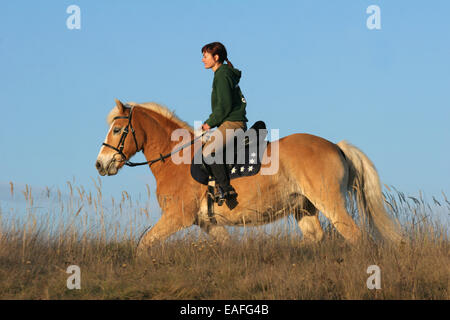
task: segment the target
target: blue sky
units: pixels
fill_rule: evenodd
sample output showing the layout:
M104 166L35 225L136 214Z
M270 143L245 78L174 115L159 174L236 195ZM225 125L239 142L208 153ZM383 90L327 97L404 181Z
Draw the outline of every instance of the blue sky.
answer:
M242 71L241 88L247 100L249 124L261 119L271 128L280 129L280 136L301 132L315 134L334 142L346 139L363 150L375 164L383 182L411 195L417 195L420 189L426 195L441 197L441 191L450 194L450 41L449 1L323 1L74 1L2 1L0 6L0 100L2 119L0 129L1 160L0 171L0 199L7 199L8 181L42 188L46 186L64 189L68 180L91 189L93 178L97 178L94 162L108 129L104 119L117 98L126 101L157 101L176 111L178 116L191 124L206 119L210 112L210 99L213 71L203 69L200 48L208 42L220 41L227 47L230 61ZM117 176L101 178L106 196L117 196L125 189L131 194L146 193L146 183L155 191L154 179L147 167L124 168ZM66 8L73 3L81 8L81 30L68 30ZM366 7L374 4L381 8L381 30L368 30ZM140 154L134 160L145 160Z

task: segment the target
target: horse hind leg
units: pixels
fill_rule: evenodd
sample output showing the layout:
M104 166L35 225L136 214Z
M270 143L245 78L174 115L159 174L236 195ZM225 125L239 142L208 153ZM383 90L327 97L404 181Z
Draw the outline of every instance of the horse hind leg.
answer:
M297 221L297 223L302 232L304 240L308 242L320 242L323 238L324 233L319 221L318 216L318 210L307 198L303 197L299 206L295 208L294 212L294 216Z
M351 217L346 208L346 202L345 195L340 190L335 192L328 192L321 197L316 198L311 200L314 204L316 208L318 208L344 238L349 242L353 244L357 243L361 236L361 232L357 225Z

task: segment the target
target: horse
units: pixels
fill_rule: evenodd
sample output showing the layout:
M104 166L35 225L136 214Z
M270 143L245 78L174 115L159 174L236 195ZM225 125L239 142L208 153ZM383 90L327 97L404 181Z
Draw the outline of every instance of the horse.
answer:
M336 144L320 137L304 133L295 133L267 143L262 159L261 170L270 166L269 155L276 152L279 160L278 169L271 174L259 174L232 180L233 185L238 194L238 205L231 210L226 206L214 205L214 223L208 215L207 200L207 187L195 181L190 174L190 164L177 162L167 155L172 153L177 142L171 140L171 133L178 129L184 129L192 140L196 137L194 129L165 106L154 102L144 103L129 102L124 105L120 100L115 99L116 104L107 116L109 130L97 158L95 165L100 175L115 175L126 164L130 164L129 159L135 154L142 151L155 178L157 199L162 211L161 218L139 240L136 253L140 255L156 243L183 229L196 225L218 241L225 241L230 238L225 226L250 226L266 224L289 215L293 215L305 241L318 242L325 236L317 214L322 213L349 244L356 244L362 237L362 232L347 210L348 201L354 201L362 212L363 222L388 241L400 242L402 238L398 223L385 209L379 176L372 162L361 150L344 140ZM199 148L194 146L182 150L192 159Z

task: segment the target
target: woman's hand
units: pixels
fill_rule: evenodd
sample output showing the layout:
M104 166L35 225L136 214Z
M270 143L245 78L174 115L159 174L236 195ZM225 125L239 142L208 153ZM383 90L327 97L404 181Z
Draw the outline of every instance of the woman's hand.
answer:
M202 126L202 130L207 131L211 129L211 127L206 123L205 122Z

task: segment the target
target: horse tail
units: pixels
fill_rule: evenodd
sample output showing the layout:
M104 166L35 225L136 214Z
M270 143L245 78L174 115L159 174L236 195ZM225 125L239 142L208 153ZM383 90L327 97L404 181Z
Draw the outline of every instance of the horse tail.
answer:
M384 201L379 176L373 163L361 150L344 140L337 144L344 154L349 168L349 177L347 189L352 194L351 198L356 200L359 212L362 218L366 218L370 226L374 227L382 237L398 244L402 239L400 232L400 226L398 222L393 220L387 212L384 206Z

